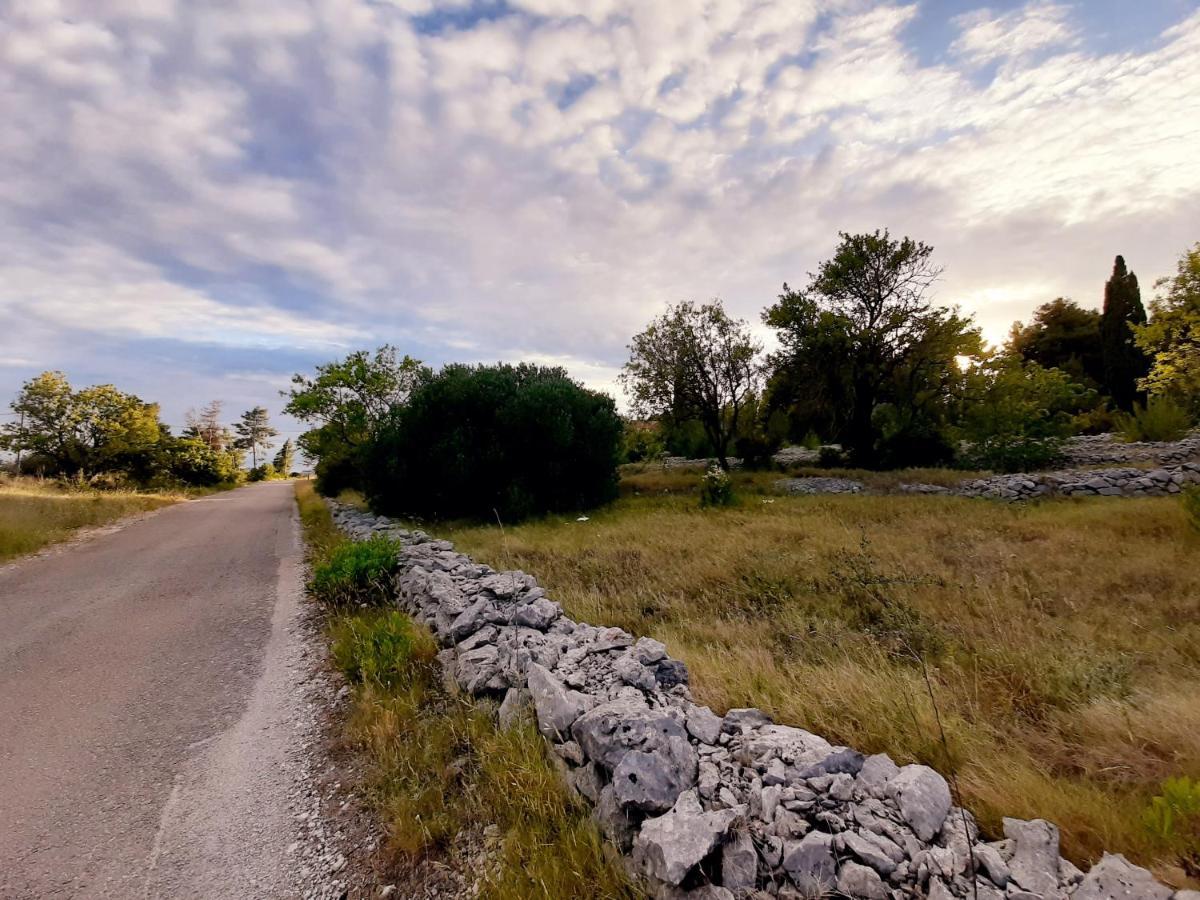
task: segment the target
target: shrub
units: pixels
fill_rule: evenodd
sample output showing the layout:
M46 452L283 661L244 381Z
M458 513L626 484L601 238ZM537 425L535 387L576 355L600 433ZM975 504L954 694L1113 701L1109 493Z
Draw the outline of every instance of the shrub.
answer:
M1153 798L1144 814L1143 819L1147 829L1157 840L1177 853L1183 868L1192 876L1200 872L1200 780L1193 780L1187 777L1167 778L1161 786L1161 793Z
M276 470L272 463L267 462L250 469L247 475L247 480L251 482L257 482L270 480L276 476Z
M769 468L772 463L772 457L778 447L764 435L756 434L737 438L735 442L735 455L742 459L744 467L748 469L762 469Z
M847 459L845 454L841 447L837 445L824 445L819 447L818 465L824 468L837 468L844 467L847 463Z
M366 541L345 543L333 548L326 560L315 567L309 586L311 593L320 600L335 606L381 604L390 600L389 578L397 563L398 553L396 543L386 538L377 536Z
M615 499L623 429L612 398L586 389L570 379L562 369L520 365L473 366L450 365L415 388L405 405L395 408L367 447L364 488L373 508L385 513L444 519L463 518L490 519L499 514L506 522L542 513L584 509Z
M964 396L964 413L959 435L970 445L964 460L969 466L1008 472L1027 471L1044 467L1058 457L1064 438L1071 432L1072 414L1092 400L1092 393L1058 369L1046 369L1036 364L1003 358L970 372Z
M655 423L635 422L629 422L624 425L623 446L624 461L628 463L634 463L652 460L662 455L665 451L660 427Z
M734 501L732 482L728 473L714 463L701 479L700 490L700 507L719 507L732 505Z
M1116 419L1116 424L1123 439L1128 442L1153 441L1178 441L1186 435L1191 425L1190 417L1185 410L1168 397L1151 397L1145 405L1135 403L1132 412L1119 414Z

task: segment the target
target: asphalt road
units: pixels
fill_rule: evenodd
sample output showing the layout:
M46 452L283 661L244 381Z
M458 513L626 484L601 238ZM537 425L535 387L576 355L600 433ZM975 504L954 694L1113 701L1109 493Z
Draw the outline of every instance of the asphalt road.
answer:
M292 631L300 589L301 555L291 484L274 482L175 505L107 534L0 569L0 898L281 897L292 894L284 848L292 836L285 783L287 672L295 668Z

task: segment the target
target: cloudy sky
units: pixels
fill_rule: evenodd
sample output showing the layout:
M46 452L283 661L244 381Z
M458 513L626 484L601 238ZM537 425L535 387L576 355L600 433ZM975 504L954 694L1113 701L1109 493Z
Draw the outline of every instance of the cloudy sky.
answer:
M77 383L111 382L162 403L167 421L215 396L237 411L260 401L277 411L288 375L355 349L389 342L430 363L527 359L562 364L587 384L610 387L630 336L669 301L721 296L733 312L755 321L785 280L797 285L834 246L838 232L886 228L931 242L945 271L936 298L972 311L994 341L1036 305L1061 294L1097 306L1114 254L1123 252L1147 289L1200 234L1200 5L1194 0L1029 2L782 0L0 0L0 402L37 370L60 367Z

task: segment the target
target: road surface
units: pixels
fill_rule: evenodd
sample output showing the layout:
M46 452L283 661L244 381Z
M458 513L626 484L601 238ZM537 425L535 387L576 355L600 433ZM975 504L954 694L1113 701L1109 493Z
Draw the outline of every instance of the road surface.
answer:
M287 856L297 830L289 806L292 726L304 652L298 645L301 551L290 483L268 483L175 505L115 531L0 569L0 894L1 898L295 897L298 867Z

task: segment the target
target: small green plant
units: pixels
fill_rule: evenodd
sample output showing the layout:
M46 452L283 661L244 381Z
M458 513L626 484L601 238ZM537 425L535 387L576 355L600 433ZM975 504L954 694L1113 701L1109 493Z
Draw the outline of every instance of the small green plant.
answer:
M336 665L354 682L390 688L411 679L413 665L429 665L436 654L436 646L427 631L416 632L409 619L398 611L383 611L378 613L348 616L331 624L332 654Z
M1191 485L1184 489L1181 496L1181 500L1186 514L1193 529L1200 532L1200 485Z
M362 605L375 605L385 603L390 597L389 579L397 563L398 549L394 542L380 535L366 541L345 543L332 548L327 559L316 566L309 584L310 592L318 599L333 606Z
M1177 441L1186 435L1191 424L1189 415L1185 410L1168 397L1151 397L1145 405L1135 403L1131 413L1125 413L1117 415L1116 424L1123 439L1128 442L1155 441Z
M1155 839L1178 855L1182 867L1192 877L1200 876L1200 781L1183 776L1164 780L1161 786L1161 793L1152 799L1143 816L1145 826Z
M272 463L267 462L250 469L247 475L248 482L257 482L270 480L276 477L276 470Z
M732 482L727 472L714 464L707 471L701 480L700 489L700 507L719 507L732 505L734 501Z

